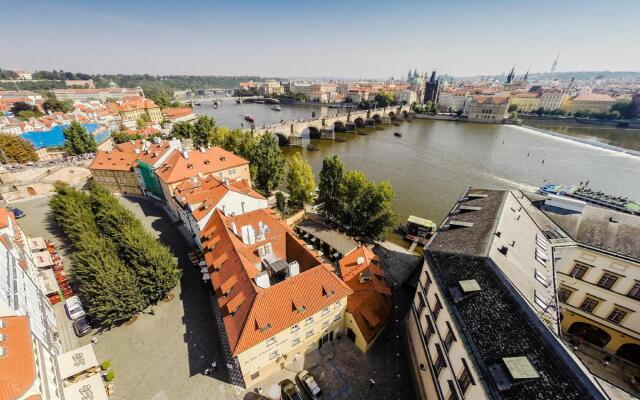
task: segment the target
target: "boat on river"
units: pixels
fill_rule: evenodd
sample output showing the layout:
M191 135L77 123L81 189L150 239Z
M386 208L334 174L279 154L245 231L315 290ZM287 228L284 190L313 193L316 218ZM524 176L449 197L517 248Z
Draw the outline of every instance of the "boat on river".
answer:
M398 132L396 132L395 131L394 136L398 137L402 137L402 133Z
M634 215L640 215L640 203L633 201L626 197L608 195L601 191L595 191L586 187L588 183L582 184L578 186L568 185L562 185L550 183L542 186L537 190L541 194L549 194L577 199L598 206L615 210Z
M282 109L279 105L275 105L271 107L270 106L271 110L278 111L282 111Z
M416 242L422 245L426 245L431 236L437 231L437 225L433 221L415 216L410 215L407 220L400 228L404 235L405 239L411 242Z
M245 114L244 119L247 121L252 123L255 122L254 116L253 118L251 115L246 115Z

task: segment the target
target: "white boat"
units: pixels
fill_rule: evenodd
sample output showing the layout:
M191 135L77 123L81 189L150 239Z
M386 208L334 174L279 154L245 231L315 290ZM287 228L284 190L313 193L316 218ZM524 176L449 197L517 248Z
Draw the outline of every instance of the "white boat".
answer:
M282 109L279 105L275 105L271 107L272 110L277 111L282 111Z

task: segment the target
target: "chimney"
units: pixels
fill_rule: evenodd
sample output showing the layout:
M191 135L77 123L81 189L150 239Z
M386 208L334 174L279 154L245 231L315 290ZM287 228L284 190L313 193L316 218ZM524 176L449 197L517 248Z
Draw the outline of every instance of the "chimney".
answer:
M364 264L365 260L365 258L361 256L357 258L357 265L361 265Z
M202 147L199 147L200 152L203 154L205 153L205 148L201 146Z
M183 150L182 153L182 157L183 155L184 159L188 159L189 157L189 155L187 150Z
M156 136L156 137L153 138L154 143L156 144L160 144L161 140L160 138Z
M256 243L255 232L252 226L253 225L245 225L241 227L242 239L243 243L246 244L254 244Z
M269 288L270 286L270 280L267 271L263 271L255 276L255 281L257 286L263 288Z
M232 232L236 235L238 234L237 229L237 224L236 226L235 222L232 222L231 224L231 228Z
M294 261L289 264L289 277L292 277L299 274L300 272L300 266L298 262L296 261Z

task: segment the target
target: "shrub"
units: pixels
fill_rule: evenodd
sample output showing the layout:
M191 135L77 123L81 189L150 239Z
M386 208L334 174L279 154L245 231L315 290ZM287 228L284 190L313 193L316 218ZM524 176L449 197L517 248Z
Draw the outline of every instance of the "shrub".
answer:
M111 361L107 359L108 360L104 360L101 364L101 368L104 370L108 370L109 369L111 365Z
M109 382L113 381L115 378L115 374L113 370L111 370L106 374L105 379L108 383Z

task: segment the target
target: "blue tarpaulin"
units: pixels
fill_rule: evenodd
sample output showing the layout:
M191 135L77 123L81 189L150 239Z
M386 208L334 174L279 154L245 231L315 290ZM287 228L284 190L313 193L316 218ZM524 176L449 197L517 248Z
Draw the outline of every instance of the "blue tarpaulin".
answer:
M49 148L64 147L64 137L63 130L67 125L58 125L48 131L33 131L22 134L21 137L33 144L36 149L39 149L45 147ZM101 143L108 138L110 131L105 131L99 133L95 138L97 143ZM92 133L98 129L98 124L92 123L87 124L83 124L89 133Z

